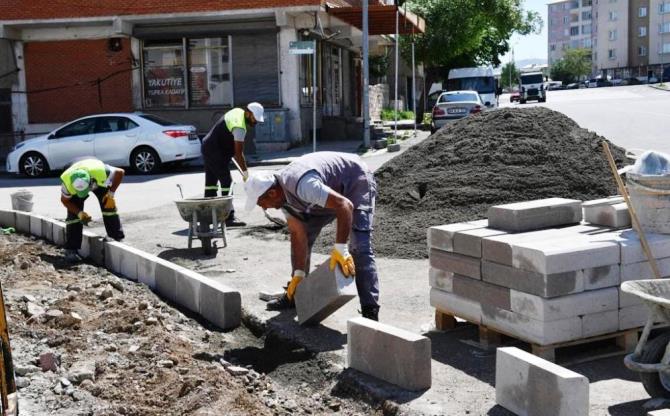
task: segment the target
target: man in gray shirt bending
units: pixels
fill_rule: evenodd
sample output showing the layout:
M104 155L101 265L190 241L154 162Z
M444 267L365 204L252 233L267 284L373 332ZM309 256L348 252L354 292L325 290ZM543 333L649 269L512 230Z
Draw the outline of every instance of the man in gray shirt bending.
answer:
M258 205L264 209L271 208L282 209L287 217L291 244L292 278L284 295L279 299L268 303L268 308L276 310L294 307L294 296L296 288L309 270L310 256L313 244L323 227L336 219L336 240L331 253L330 268L340 267L345 276L355 278L363 316L378 321L379 303L379 286L374 254L371 243L371 237L376 191L376 184L372 173L358 156L344 153L328 152L317 152L298 158L275 175L251 175L245 184L247 196L247 211Z

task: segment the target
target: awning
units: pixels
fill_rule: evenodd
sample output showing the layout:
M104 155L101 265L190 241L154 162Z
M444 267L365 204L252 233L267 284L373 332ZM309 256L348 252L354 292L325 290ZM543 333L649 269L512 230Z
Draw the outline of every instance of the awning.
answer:
M412 13L394 5L388 5L370 4L368 7L368 19L369 35L390 35L396 33L396 10L399 10L399 34L423 33L425 30L425 21L420 17ZM327 4L326 7L327 13L359 29L362 29L362 6L345 6L339 7Z

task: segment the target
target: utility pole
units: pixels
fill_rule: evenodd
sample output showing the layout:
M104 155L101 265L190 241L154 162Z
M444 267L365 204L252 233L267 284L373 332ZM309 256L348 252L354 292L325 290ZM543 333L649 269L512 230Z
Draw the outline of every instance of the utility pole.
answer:
M362 107L364 122L364 146L369 149L370 145L370 129L369 106L369 47L368 4L368 0L362 0L362 46L363 62L362 60L363 82Z
M395 24L396 22L395 41L395 90L394 97L395 101L394 106L394 138L397 143L398 117L399 108L398 103L398 89L399 73L398 75L399 67L398 63L399 57L399 10L397 0L396 1L396 16Z

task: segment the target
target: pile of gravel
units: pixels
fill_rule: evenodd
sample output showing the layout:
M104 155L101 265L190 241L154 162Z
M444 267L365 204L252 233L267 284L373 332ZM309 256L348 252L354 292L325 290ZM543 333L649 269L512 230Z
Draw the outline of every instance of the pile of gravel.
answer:
M384 257L409 258L427 258L426 231L430 226L485 218L488 207L493 205L551 197L561 197L587 200L617 194L616 185L600 145L604 138L579 127L573 120L562 114L542 107L521 109L503 109L484 113L461 120L441 129L423 142L388 162L377 171L378 194L374 238L374 246L377 254ZM609 144L619 167L626 161L624 149Z

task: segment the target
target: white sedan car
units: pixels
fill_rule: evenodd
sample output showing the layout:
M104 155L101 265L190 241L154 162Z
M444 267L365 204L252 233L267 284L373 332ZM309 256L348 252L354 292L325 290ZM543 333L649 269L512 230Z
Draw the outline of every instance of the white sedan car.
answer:
M140 113L114 113L83 117L61 127L48 134L18 143L7 157L6 168L8 172L20 173L30 177L38 177L46 175L50 171L62 170L73 161L88 156L92 156L114 166L128 166L140 173L147 174L157 172L163 163L182 161L198 158L201 153L195 126L177 124L153 115Z

